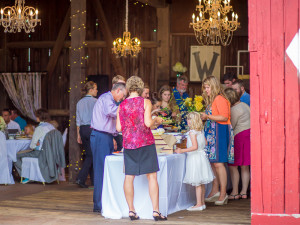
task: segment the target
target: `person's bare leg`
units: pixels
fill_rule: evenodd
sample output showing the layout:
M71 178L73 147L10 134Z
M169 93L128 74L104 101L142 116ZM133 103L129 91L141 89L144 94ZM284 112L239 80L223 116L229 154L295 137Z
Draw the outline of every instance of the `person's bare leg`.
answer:
M201 185L202 192L201 201L201 205L205 205L205 185L203 185L205 184Z
M214 165L216 169L216 173L218 177L220 185L220 195L218 201L223 201L226 196L227 178L227 174L226 169L224 165L224 163L214 163Z
M133 183L135 176L131 175L125 175L124 186L123 185L125 197L129 208L129 211L131 211L135 212L135 209L133 204L134 196L134 187ZM133 213L129 213L130 216L133 216Z
M247 191L250 180L250 175L249 166L241 166L241 171L242 185L242 189L240 193L243 194L247 194Z
M202 194L202 189L200 184L199 186L197 186L195 187L196 197L196 205L191 208L197 208L203 205L202 202L202 198L201 200Z
M216 169L214 165L216 163L211 163L211 166L213 171L216 178L213 180L213 184L212 189L210 193L207 198L209 198L216 194L218 191L219 193L219 180L218 175Z
M229 166L229 168L232 184L232 191L230 195L238 195L239 192L238 191L239 180L240 176L238 171L238 167L236 166ZM235 198L231 196L230 200Z
M147 174L148 183L149 189L149 193L153 208L153 211L160 212L159 209L159 188L157 180L157 173L155 172L153 173ZM158 216L158 214L157 213L153 213L154 216Z

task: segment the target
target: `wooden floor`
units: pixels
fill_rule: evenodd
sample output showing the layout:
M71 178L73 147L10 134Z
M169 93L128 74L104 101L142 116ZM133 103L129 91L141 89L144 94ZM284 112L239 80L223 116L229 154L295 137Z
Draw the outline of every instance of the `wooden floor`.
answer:
M83 189L79 188L75 185L65 183L57 184L49 184L45 186L37 183L24 184L26 185L19 184L4 186L0 185L0 225L7 225L11 224L18 225L59 225L61 224L66 225L70 224L75 225L86 225L107 224L111 225L116 224L158 224L151 220L141 220L132 222L127 218L120 220L112 220L103 218L100 214L92 213L93 205L92 201L93 189ZM250 200L240 200L236 201L232 201L227 205L218 207L208 203L206 211L200 212L189 212L185 210L169 215L168 221L158 222L161 224L174 224L183 225L206 224L250 224Z

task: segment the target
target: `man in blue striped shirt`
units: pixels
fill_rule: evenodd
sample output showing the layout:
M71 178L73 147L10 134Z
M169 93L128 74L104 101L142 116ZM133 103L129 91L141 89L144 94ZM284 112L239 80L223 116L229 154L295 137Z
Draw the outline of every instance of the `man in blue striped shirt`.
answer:
M98 92L97 88L97 84L92 81L88 81L85 85L82 90L84 97L77 103L76 108L76 114L77 136L77 143L82 144L86 154L84 162L82 168L79 173L76 182L80 187L85 188L89 187L85 183L89 173L93 184L93 158L91 149L90 144L90 137L92 130L90 126L91 124L92 114L94 106L97 101L96 97Z
M250 96L245 90L244 84L243 80L238 79L232 83L232 87L237 93L240 97L240 101L246 103L250 108Z

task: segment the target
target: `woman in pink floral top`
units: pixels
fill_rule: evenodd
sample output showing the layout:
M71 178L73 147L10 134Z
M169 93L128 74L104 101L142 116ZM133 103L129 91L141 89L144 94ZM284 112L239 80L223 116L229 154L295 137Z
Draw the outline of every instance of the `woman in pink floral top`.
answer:
M140 97L144 87L143 81L138 76L131 76L126 83L126 87L129 92L130 96L120 104L117 115L117 130L122 132L123 137L124 155L125 174L124 189L125 196L129 209L129 216L132 221L140 218L136 214L133 203L134 189L133 183L135 176L139 175L146 174L149 182L149 194L150 194L153 207L153 216L155 220L166 220L167 218L161 215L159 211L159 192L157 180L157 172L159 169L158 162L154 140L150 127L155 124L157 125L162 123L162 118L159 117L151 118L151 111L152 105L150 100Z

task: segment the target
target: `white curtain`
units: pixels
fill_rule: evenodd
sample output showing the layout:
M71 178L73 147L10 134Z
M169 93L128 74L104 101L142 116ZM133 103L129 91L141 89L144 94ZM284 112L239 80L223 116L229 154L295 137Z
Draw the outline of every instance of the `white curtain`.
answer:
M36 120L34 113L37 109L41 108L41 77L42 73L37 73L31 72L29 73L1 73L0 78L10 98L15 106L23 115L28 117L34 120Z

